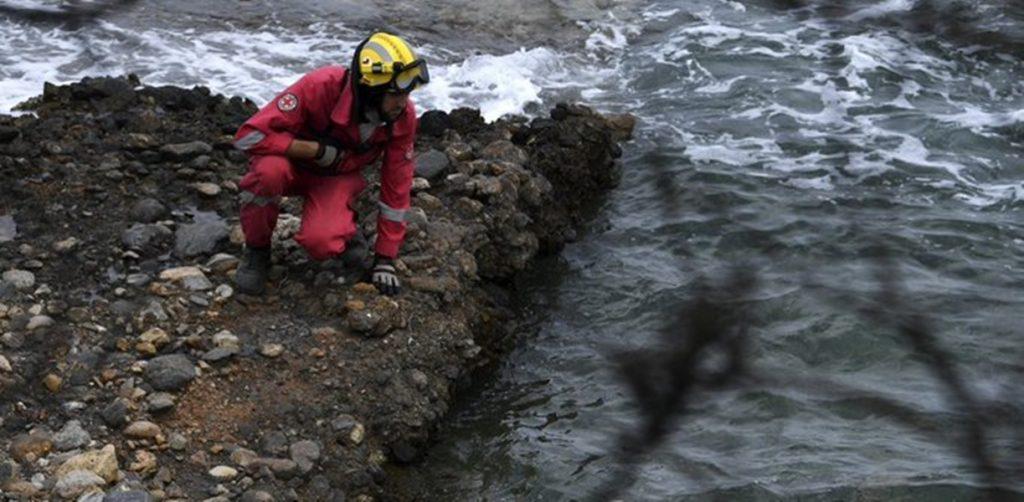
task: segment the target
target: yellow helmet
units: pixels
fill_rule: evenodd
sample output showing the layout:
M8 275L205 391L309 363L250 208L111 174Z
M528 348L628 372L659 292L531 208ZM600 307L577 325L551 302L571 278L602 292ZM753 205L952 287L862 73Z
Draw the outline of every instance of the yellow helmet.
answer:
M420 85L430 82L426 62L422 59L418 59L409 45L397 36L383 32L376 32L362 42L356 50L356 60L360 77L358 83L370 87L384 87L388 90L408 93Z

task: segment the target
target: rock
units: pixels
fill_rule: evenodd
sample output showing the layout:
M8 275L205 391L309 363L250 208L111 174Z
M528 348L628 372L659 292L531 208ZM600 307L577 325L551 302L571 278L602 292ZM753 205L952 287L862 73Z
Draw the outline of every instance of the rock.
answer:
M409 376L410 380L418 389L422 390L426 388L429 383L429 380L426 374L420 370L416 369L410 370Z
M159 275L160 280L176 282L182 280L187 277L202 275L204 275L202 271L197 267L193 266L185 266L173 268L163 270Z
M346 320L350 328L355 331L361 333L372 333L381 320L380 315L371 310L364 310L358 311L352 310L346 316Z
M135 461L129 465L129 470L143 475L154 472L157 470L158 465L156 456L148 451L144 450L137 450L135 453Z
M151 198L144 198L137 201L130 210L131 218L135 221L143 223L153 223L166 217L168 213L167 208L161 203L155 199Z
M160 322L167 321L169 318L167 314L159 300L152 299L141 309L137 315L140 321L144 323L149 320Z
M413 193L423 192L421 191L429 190L431 187L430 183L427 179L419 177L414 177L411 189Z
M290 459L268 458L257 458L251 462L250 469L259 469L266 466L275 476L284 479L289 479L294 476L298 470L298 466L296 462Z
M174 396L165 392L158 392L149 396L147 408L151 413L160 413L168 411L174 408L175 404Z
M525 151L510 141L506 140L497 140L486 146L481 152L481 157L487 158L492 160L508 162L519 165L524 165L529 161L529 157Z
M172 450L179 451L184 451L188 446L188 439L183 435L179 433L172 433L169 439L169 446Z
M104 479L91 471L85 470L75 470L66 473L58 478L53 490L64 499L73 499L88 491L96 490L106 484Z
M460 142L456 142L451 144L445 149L445 153L448 158L458 161L464 161L473 160L474 154L471 146L465 143Z
M452 127L452 122L447 112L436 110L430 110L422 114L419 120L418 131L420 135L439 137L443 135L446 131Z
M148 492L136 490L130 491L113 491L106 494L102 500L102 502L155 502L153 497Z
M194 223L181 226L176 233L175 254L180 258L189 258L194 256L212 253L220 243L228 238L230 230L227 224L220 221Z
M210 197L214 197L218 195L221 191L221 187L215 183L205 182L195 183L194 188L201 194Z
M346 439L355 445L359 445L363 440L365 436L365 427L360 423L351 415L343 414L331 421L332 428L337 432L343 434Z
M230 286L226 284L221 284L213 291L217 298L224 300L230 299L234 294L234 289Z
M101 417L106 424L112 428L119 429L127 423L127 414L128 410L127 403L122 399L119 398L114 400L102 410Z
M14 500L34 500L41 497L41 490L30 482L16 480L0 486L4 491L0 492L0 494L6 495L10 497Z
M161 280L170 281L178 283L185 289L189 291L205 291L213 288L212 284L198 267L190 266L186 266L163 270L159 276Z
M240 467L247 468L258 456L254 451L244 448L239 447L232 451L230 457L231 461Z
M182 354L171 354L152 359L145 368L145 377L155 389L169 391L179 390L185 387L196 375L196 369L188 357Z
M216 363L227 359L239 353L239 347L217 347L203 354L202 359L207 362Z
M139 336L139 340L142 342L149 343L158 348L168 344L171 340L169 335L162 329L157 326L146 331Z
M411 463L418 457L419 453L418 449L416 448L410 443L406 441L399 441L391 445L391 452L393 456L398 462L405 463Z
M611 114L605 115L606 121L611 128L614 137L616 141L624 141L632 138L633 132L635 128L637 119L634 115L626 113L620 114Z
M168 242L173 234L170 229L162 225L156 224L144 224L138 223L122 232L121 239L122 244L125 248L142 252L150 252L158 249Z
M23 462L27 461L32 462L47 455L53 449L53 443L49 434L41 431L34 431L29 434L22 434L15 436L11 442L9 449L12 458L19 462Z
M240 502L274 502L275 500L273 496L268 492L257 490L249 490L244 492L240 498ZM339 502L343 502L343 499L338 501Z
M44 315L36 315L31 318L25 328L29 331L34 331L40 329L49 327L54 325L55 321L51 317Z
M70 420L53 438L54 446L61 451L65 451L83 447L88 445L91 440L90 435L81 427L81 423L77 420Z
M60 391L63 383L63 379L56 374L50 373L45 376L42 382L45 387L52 393L56 393Z
M415 176L431 180L436 178L447 170L450 165L449 155L434 149L431 149L416 157Z
M238 471L231 467L223 465L219 465L209 470L209 474L213 477L219 480L229 480L233 479L238 475Z
M284 349L283 345L274 343L269 343L261 345L260 350L260 354L266 357L270 358L274 358L278 357L283 353Z
M56 475L60 477L68 473L79 470L84 470L89 471L97 475L106 482L115 482L118 478L118 464L114 445L107 445L99 450L93 450L74 456L63 463L57 470Z
M131 424L125 429L124 434L129 437L135 439L146 439L153 440L162 433L161 429L157 424L147 421L136 421Z
M260 447L263 452L272 455L281 455L287 452L288 446L287 437L282 433L278 431L271 431L265 434L264 434L260 441Z
M319 445L316 442L308 440L303 440L292 444L289 449L290 456L296 463L301 473L305 474L311 471L320 458L321 453Z
M18 138L21 134L20 129L15 126L8 126L0 126L0 144L7 143L11 142Z
M226 330L222 330L213 336L213 342L216 347L231 347L238 348L240 344L239 339L237 336Z
M0 218L0 243L13 241L17 236L17 226L15 221L11 215L2 215Z
M419 276L407 278L407 282L409 288L415 290L442 294L449 292L455 292L459 290L459 283L454 278L448 277L430 277Z
M183 288L189 291L206 291L213 288L213 284L207 279L205 275L199 276L192 276L184 278L181 282Z
M126 283L131 286L140 288L145 286L150 283L152 279L148 274L142 273L131 273L126 278Z
M76 247L80 242L77 238L73 237L68 238L54 243L53 247L54 251L60 254L64 254L70 251Z
M236 268L239 263L239 259L232 255L224 253L219 253L212 256L207 262L205 266L215 273L226 273Z
M13 368L10 363L8 359L4 356L0 354L0 372L4 372L8 373L13 372Z
M4 272L2 276L3 281L18 290L22 291L31 289L35 284L35 277L33 273L23 270L12 269Z
M160 152L170 159L178 161L184 161L192 159L201 155L210 154L213 150L210 144L200 141L186 142L188 143L170 144L166 145L160 148Z

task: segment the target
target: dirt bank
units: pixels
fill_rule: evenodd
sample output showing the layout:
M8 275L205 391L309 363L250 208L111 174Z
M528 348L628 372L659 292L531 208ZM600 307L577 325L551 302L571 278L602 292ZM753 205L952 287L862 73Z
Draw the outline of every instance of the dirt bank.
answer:
M145 87L130 77L85 80L68 86L47 86L43 95L27 105L37 116L0 117L0 484L9 498L112 500L387 500L381 489L384 462L411 462L448 409L459 382L500 353L516 326L508 302L512 278L541 253L555 252L574 237L586 217L585 207L616 184L618 145L633 129L630 117L602 117L583 107L559 105L544 119L515 118L485 125L477 111L430 112L421 117L414 210L398 266L407 289L395 299L382 296L362 280L360 266L312 262L290 238L297 229L302 200L287 200L275 238L275 264L270 294L260 299L235 294L231 278L241 252L237 213L237 184L245 169L245 157L230 147L232 133L256 108L247 100L213 95L203 88ZM371 187L358 204L363 235L372 243L375 228L376 168L367 168Z

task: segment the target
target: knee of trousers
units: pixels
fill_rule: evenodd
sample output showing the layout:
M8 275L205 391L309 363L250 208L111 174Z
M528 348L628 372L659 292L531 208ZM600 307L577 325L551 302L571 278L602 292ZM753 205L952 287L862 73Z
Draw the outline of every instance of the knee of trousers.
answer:
M251 159L248 173L244 176L239 185L242 190L261 197L279 197L284 193L292 176L292 167L290 159L280 156L262 156Z

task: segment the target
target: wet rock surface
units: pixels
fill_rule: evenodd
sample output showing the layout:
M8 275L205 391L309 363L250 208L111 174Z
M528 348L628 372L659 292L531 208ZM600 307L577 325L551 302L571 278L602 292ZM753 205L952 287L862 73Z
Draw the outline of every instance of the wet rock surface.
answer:
M246 169L246 157L231 148L232 133L256 110L250 101L213 95L203 88L145 87L134 77L91 78L66 86L47 85L42 96L27 104L37 116L0 117L0 272L0 492L43 500L386 500L384 466L389 462L415 462L464 381L503 352L516 326L508 298L516 276L540 254L557 250L581 231L595 201L618 181L617 143L629 136L630 117L604 117L578 105L560 105L543 119L510 118L486 125L476 110L429 112L423 117L416 152L420 161L406 241L396 266L406 288L398 297L383 297L366 281L359 258L340 268L312 261L291 238L299 228L302 200L286 198L275 236L273 277L264 298L236 294L231 281L241 255L236 186ZM377 214L378 168L364 170L370 187L356 203L362 237L373 243Z

